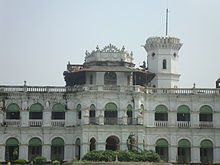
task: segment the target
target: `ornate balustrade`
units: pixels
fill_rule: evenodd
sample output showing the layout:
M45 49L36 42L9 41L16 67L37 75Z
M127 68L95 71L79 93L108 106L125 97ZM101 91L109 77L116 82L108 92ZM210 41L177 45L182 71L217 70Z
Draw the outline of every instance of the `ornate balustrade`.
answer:
M207 121L200 121L199 123L199 127L202 128L213 128L213 122Z
M13 120L15 119L12 120L8 119L4 121L4 125L7 126L16 126L16 127L21 125L21 124L20 120Z
M150 88L137 85L129 86L122 86L102 85L80 85L78 86L69 87L59 86L0 86L0 92L20 92L41 93L63 93L67 92L72 93L70 92L89 91L112 91L125 92L130 91L143 93L152 94L179 94L184 95L205 94L211 95L216 94L214 95L219 94L220 96L220 89L202 88Z
M168 121L155 121L155 126L158 127L168 127Z
M191 127L191 125L190 121L177 121L177 127L184 128Z
M64 127L65 125L65 120L51 120L51 126L60 127Z
M42 120L31 120L33 119L29 120L29 126L34 127L41 127L43 123Z
M98 118L94 117L89 117L89 124L94 125L98 125L99 123Z

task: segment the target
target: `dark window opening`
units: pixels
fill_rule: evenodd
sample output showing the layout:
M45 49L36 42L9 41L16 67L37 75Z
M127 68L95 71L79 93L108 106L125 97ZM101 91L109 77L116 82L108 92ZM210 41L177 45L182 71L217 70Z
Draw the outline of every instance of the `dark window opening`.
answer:
M29 115L29 119L42 119L43 113L44 112L30 112Z
M51 160L56 160L63 161L64 159L64 146L51 146Z
M128 118L132 118L132 111L127 111L127 114Z
M57 120L64 120L65 118L65 112L52 112L52 119Z
M161 68L166 69L167 69L167 63L165 59L163 61L163 67Z
M117 76L115 72L106 72L104 76L104 84L107 85L117 85Z
M90 110L89 113L89 117L95 117L95 110Z
M93 84L93 75L90 75L90 84Z
M212 114L200 114L199 117L199 121L205 121L212 122L213 120Z
M186 113L177 113L177 121L190 121L190 114Z
M29 160L30 160L37 156L41 156L42 154L42 146L29 146Z
M155 113L155 121L168 121L168 114L166 113Z
M20 112L6 112L6 119L20 119Z
M81 116L81 111L78 111L78 119L79 119L83 118Z

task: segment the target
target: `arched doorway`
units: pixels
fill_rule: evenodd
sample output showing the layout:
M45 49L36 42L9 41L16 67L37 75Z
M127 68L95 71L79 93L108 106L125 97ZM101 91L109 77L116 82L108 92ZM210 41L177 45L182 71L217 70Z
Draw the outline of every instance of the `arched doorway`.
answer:
M77 138L75 144L75 156L77 160L80 160L81 154L81 148L80 144L81 142L79 138Z
M90 151L96 150L96 142L95 138L91 138L90 143Z
M189 163L191 160L191 146L190 142L186 139L183 139L179 141L178 144L178 163Z
M158 141L157 139L156 146L156 151L160 156L161 159L167 162L168 162L168 144L167 140L163 139L159 139Z
M28 160L32 160L34 156L35 157L38 156L42 156L42 143L40 139L38 138L33 138L29 141L28 150Z
M58 137L56 139L55 137L52 141L51 146L51 160L56 160L63 161L64 159L64 140Z
M208 164L213 162L213 143L209 140L203 140L200 145L200 159L201 163L205 163L203 164L207 163Z
M106 150L110 150L115 151L120 149L119 142L120 142L118 138L119 137L113 136L111 136L107 138L106 143Z
M5 160L12 161L16 160L17 158L18 160L19 152L19 143L17 139L15 138L10 138L6 141L5 156Z

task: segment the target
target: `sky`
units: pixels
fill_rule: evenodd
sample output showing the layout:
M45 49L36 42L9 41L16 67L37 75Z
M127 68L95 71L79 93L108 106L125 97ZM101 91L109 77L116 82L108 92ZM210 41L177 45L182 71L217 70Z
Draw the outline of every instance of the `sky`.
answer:
M0 85L23 85L26 80L28 85L64 86L63 71L65 71L68 61L73 64L83 64L86 50L90 52L95 49L97 45L102 48L110 43L120 48L124 45L128 52L133 51L134 57L134 63L138 66L142 64L142 61L147 60L147 54L143 47L148 37L165 35L165 9L169 7L169 24L168 35L180 38L183 45L179 53L180 83L180 87L189 88L193 87L194 82L197 88L215 88L215 82L220 76L220 0L0 0Z

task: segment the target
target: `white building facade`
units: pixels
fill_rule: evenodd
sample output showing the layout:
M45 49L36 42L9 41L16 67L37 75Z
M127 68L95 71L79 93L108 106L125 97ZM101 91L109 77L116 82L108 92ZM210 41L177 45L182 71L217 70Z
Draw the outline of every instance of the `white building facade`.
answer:
M136 141L137 150L154 150L159 153L162 159L168 162L213 163L220 163L220 89L201 89L197 88L187 89L177 88L179 79L178 64L178 51L182 45L177 38L167 37L154 37L147 40L145 47L148 53L148 70L144 65L140 68L136 68L132 62L133 58L133 52L129 53L123 48L119 49L111 44L102 49L97 48L92 53L86 52L85 63L82 65L74 65L68 64L67 69L64 73L66 83L66 87L13 86L0 86L0 132L0 161L14 160L19 158L30 160L35 156L40 155L45 157L49 160L60 160L62 161L71 160L74 156L79 159L86 153L92 150L126 150L128 135L134 134ZM166 66L163 70L163 60L166 60ZM166 44L159 45L155 43L157 42Z

